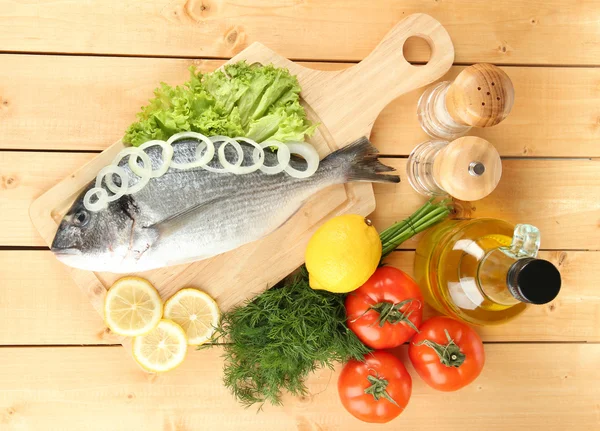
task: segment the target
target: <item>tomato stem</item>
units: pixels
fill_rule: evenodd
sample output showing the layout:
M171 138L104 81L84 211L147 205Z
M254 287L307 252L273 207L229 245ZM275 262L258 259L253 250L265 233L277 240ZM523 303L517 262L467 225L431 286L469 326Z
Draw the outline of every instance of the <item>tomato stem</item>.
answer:
M380 327L383 327L386 322L394 325L403 322L417 332L419 332L418 329L409 318L415 309L410 310L410 305L404 312L400 309L408 304L411 304L416 300L420 309L420 302L414 298L410 298L398 303L394 303L386 301L383 301L371 306L368 310L375 310L379 315L378 322Z
M376 401L378 401L382 398L384 398L395 405L400 407L397 403L389 394L386 390L389 383L387 380L378 376L368 375L367 379L371 385L364 390L365 394L369 394L373 396Z
M457 368L461 366L466 358L465 354L461 352L459 347L450 336L446 328L444 331L448 340L448 344L443 345L427 339L415 344L416 346L425 345L433 349L438 356L442 364L448 367L453 367Z

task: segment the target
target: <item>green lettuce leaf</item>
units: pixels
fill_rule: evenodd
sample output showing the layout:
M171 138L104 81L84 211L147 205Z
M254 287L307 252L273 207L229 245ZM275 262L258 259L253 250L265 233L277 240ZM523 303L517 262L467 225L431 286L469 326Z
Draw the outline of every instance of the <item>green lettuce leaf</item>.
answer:
M154 92L154 98L137 114L138 120L129 127L124 138L124 142L136 146L153 139L167 140L173 134L183 131L195 131L206 135L245 136L260 142L272 138L283 142L294 141L302 141L313 133L316 127L307 119L299 97L301 89L296 77L291 75L288 70L272 66L250 65L243 61L225 66L224 70L203 74L190 67L190 80L181 86L172 87L163 82Z

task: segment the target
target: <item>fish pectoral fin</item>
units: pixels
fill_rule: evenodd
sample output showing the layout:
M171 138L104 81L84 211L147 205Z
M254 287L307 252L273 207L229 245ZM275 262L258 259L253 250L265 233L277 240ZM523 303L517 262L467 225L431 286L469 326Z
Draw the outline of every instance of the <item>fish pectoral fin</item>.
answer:
M218 197L192 206L170 216L164 219L144 227L146 229L150 229L156 231L159 237L162 237L176 231L185 225L189 218L198 216L198 214L206 210L211 205L226 198L222 197Z

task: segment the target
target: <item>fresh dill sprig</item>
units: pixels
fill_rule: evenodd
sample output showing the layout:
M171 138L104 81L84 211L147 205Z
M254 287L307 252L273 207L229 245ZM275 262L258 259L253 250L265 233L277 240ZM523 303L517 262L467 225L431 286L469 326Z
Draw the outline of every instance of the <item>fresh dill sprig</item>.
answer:
M346 362L351 359L361 360L369 350L346 325L345 295L312 289L309 285L307 272L304 265L298 273L247 302L223 314L212 343L201 347L224 346L224 383L231 391L239 402L248 407L258 403L262 405L266 402L277 405L281 404L281 395L284 390L296 396L306 395L308 391L305 381L309 374L320 368L333 368L336 362ZM430 200L408 218L391 226L380 234L384 257L409 238L447 218L450 212L449 200L436 203Z
M282 390L298 396L307 394L306 379L309 374L320 368L334 368L335 362L345 362L351 359L361 359L369 351L346 325L346 317L344 303L345 296L324 291L313 290L309 285L306 271L303 267L299 273L281 284L259 295L254 299L223 314L215 341L224 343L224 383L232 392L239 402L248 407L256 403L281 404Z

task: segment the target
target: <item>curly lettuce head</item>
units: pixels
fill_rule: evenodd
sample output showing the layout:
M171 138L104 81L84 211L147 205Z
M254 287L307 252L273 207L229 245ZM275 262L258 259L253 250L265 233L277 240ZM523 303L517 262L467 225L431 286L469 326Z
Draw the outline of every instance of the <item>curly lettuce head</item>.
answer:
M245 136L260 142L269 139L276 139L283 142L294 141L302 141L313 133L316 127L307 119L299 97L301 89L296 77L291 75L288 70L272 66L250 65L244 61L225 66L224 69L205 74L196 71L194 67L190 68L190 80L182 86L172 87L163 82L154 92L155 97L137 114L138 120L129 127L124 138L124 142L136 146L153 139L167 140L173 134L183 131L195 131L206 135Z

